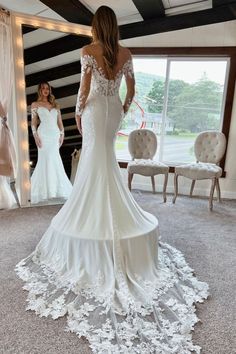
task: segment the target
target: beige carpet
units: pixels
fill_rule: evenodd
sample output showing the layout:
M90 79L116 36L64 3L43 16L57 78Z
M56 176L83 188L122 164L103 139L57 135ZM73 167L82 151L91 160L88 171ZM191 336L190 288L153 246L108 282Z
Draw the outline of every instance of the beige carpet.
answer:
M134 191L134 196L143 208L153 213L159 218L162 240L169 243L183 252L189 264L194 269L199 280L206 281L210 287L211 297L203 304L197 305L197 312L202 322L197 324L193 336L195 344L202 346L202 354L236 354L236 325L235 321L236 305L236 201L224 201L221 205L215 202L213 213L208 211L207 200L180 196L175 205L172 205L170 196L167 203L163 204L160 194L153 195L147 192ZM0 354L87 354L91 352L85 339L80 339L74 334L64 332L65 322L64 318L55 321L49 318L39 318L32 312L25 312L25 306L26 292L21 289L23 284L16 276L14 270L15 264L30 253L34 248L41 236L60 207L56 206L38 207L0 212L0 314L1 318L0 333Z

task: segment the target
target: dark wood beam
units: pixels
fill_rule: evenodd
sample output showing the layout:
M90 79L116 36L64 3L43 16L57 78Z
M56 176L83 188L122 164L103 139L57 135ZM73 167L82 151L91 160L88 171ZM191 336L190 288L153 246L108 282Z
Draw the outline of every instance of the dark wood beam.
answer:
M144 20L148 20L153 18L157 18L161 16L165 16L165 9L161 0L132 0L134 4L138 10L140 14L143 18Z
M23 35L33 31L37 30L38 28L27 25L22 25L22 33Z
M70 63L60 66L37 72L32 74L26 75L26 87L28 87L39 84L42 80L44 81L48 81L48 82L62 78L81 73L81 66L80 61L76 61L71 63Z
M156 19L151 19L139 22L124 25L120 26L120 35L121 39L125 39L165 32L200 26L205 25L228 21L235 20L236 18L236 2L232 2L229 4L215 7L211 9L204 10L195 12L171 16L160 17Z
M72 118L67 119L63 119L63 123L64 127L66 127L71 126L76 124L75 119L75 111L74 114L70 117Z
M70 35L66 35L66 36L44 43L24 50L24 59L25 65L31 64L39 61L54 57L58 55L78 49L82 48L83 46L91 43L90 37L86 36Z
M65 140L64 139L63 146L64 148L68 146L74 145L81 144L82 140L82 139L81 135L78 134L78 130L77 133L76 137ZM37 156L37 150L35 142L33 137L31 137L29 138L30 152L31 154ZM65 136L68 137L68 135Z
M62 108L61 111L62 116L64 114L73 113L74 115L75 110L75 106L72 107Z
M75 128L71 130L66 130L65 133L66 138L67 137L77 135L79 134L79 132L77 128ZM75 126L75 123L74 124Z
M42 4L43 3L61 16L66 20L70 22L77 23L85 25L90 25L92 21L93 15L93 13L79 1L77 0L41 0Z
M120 26L121 39L125 39L165 32L205 25L234 20L236 17L236 0L213 0L213 8L205 10L189 13L171 16L163 16L162 0L133 0L144 19L144 21L128 24ZM67 20L71 22L90 25L93 15L86 7L76 0L62 0L58 1L52 0L43 0L44 3ZM28 52L30 54L25 58L29 60L32 53ZM84 17L85 22L81 21L81 16ZM156 14L154 19L152 13ZM42 60L44 59L38 59L35 61ZM85 43L79 47L89 43ZM40 53L37 51L36 55Z
M231 4L236 2L235 0L213 0L212 3L213 7L221 6L224 5Z
M79 85L79 83L75 83L69 85L63 86L56 88L52 88L52 91L54 95L56 98L57 99L70 96L75 95L78 93ZM29 105L37 99L37 95L38 94L35 93L27 95L27 105Z

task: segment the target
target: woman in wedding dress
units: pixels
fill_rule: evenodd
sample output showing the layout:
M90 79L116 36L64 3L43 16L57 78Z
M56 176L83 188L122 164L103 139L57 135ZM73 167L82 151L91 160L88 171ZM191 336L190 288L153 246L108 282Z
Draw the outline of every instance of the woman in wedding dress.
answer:
M65 172L59 151L64 139L64 130L62 121L60 111L53 95L52 96L51 88L48 82L41 82L38 87L38 100L31 105L32 119L31 125L33 134L38 150L38 160L31 178L31 203L47 202L54 199L67 199L71 192L72 186ZM40 125L37 127L39 117Z
M83 135L82 151L72 193L65 204L54 218L34 251L16 266L17 273L26 283L24 289L29 291L27 310L33 310L41 316L50 316L54 319L67 315L67 330L87 338L94 353L186 354L193 351L200 353L200 347L192 343L190 333L197 320L194 303L207 297L207 284L198 281L192 274L181 253L167 244L158 242L159 233L157 218L140 208L123 182L116 159L114 147L115 138L124 115L128 110L134 94L134 76L130 51L118 45L118 27L114 12L109 7L101 6L95 14L92 25L93 43L83 48L81 58L82 74L76 109L76 120L78 128ZM119 87L124 74L127 87L127 94L123 106L119 96Z

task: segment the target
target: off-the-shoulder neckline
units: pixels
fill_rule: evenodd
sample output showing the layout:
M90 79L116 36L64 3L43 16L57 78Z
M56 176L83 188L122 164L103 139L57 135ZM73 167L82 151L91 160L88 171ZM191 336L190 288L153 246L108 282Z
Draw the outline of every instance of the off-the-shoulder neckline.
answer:
M58 110L54 107L53 107L50 109L46 108L48 107L42 106L39 106L32 108L32 110L41 108L45 108L49 113L53 110L56 109L54 110Z

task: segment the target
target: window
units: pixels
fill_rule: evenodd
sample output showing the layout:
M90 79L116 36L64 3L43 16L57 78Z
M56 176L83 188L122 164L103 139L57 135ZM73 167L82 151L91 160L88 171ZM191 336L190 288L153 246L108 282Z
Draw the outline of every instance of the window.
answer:
M128 136L131 131L138 128L147 128L153 130L157 136L158 142L158 149L155 158L171 165L194 161L195 159L193 148L194 141L198 133L205 130L222 130L228 78L230 63L230 57L204 57L196 56L186 57L149 56L134 56L134 66L136 82L136 95L129 112L123 122L116 141L116 153L119 161L126 161L131 159L128 150ZM123 99L125 95L125 84L123 81L120 93Z

